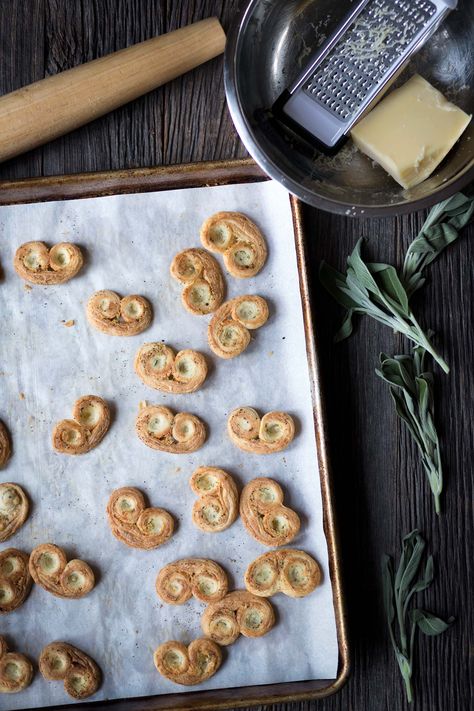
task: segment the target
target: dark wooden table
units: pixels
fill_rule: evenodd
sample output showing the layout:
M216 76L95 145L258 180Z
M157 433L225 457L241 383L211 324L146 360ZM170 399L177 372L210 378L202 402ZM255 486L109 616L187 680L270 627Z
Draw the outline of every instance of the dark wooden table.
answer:
M444 616L454 615L457 621L447 633L437 638L420 637L417 641L414 709L428 711L466 711L473 708L473 489L474 438L473 434L474 254L473 227L431 267L429 283L415 302L422 322L436 330L439 344L452 368L448 377L437 376L437 419L441 434L446 483L442 517L434 518L431 497L415 447L396 418L385 385L373 374L379 352L395 353L407 348L406 341L366 318L350 341L337 346L331 341L341 314L315 279L321 258L341 268L360 234L371 239L366 250L373 259L398 264L425 216L417 213L402 218L361 220L342 218L307 208L305 217L314 283L313 302L325 392L348 611L353 671L349 682L338 695L316 703L286 705L285 711L316 709L348 711L398 711L407 707L393 653L389 645L381 603L380 562L381 552L398 553L402 535L419 526L434 554L437 572L435 582L420 604ZM233 127L225 102L222 77L222 59L218 59L117 111L49 145L0 166L0 179L7 179L157 165L246 156L246 152ZM4 0L0 5L0 94L9 92L23 85L155 35L211 15L218 15L227 28L235 13L237 0Z

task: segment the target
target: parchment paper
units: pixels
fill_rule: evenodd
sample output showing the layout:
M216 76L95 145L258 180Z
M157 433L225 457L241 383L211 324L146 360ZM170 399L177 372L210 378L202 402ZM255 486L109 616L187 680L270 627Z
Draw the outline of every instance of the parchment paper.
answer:
M154 593L155 577L162 566L181 557L209 557L221 563L230 574L231 588L243 588L243 571L254 558L268 550L249 536L239 519L222 534L205 534L191 524L191 510L195 497L187 483L194 469L205 464L221 467L233 473L240 487L256 476L274 477L284 488L287 503L300 513L303 528L291 545L306 550L320 562L325 581L312 595L296 601L280 594L271 599L277 612L277 625L267 636L254 640L241 637L225 651L225 661L216 675L202 686L209 689L336 676L338 654L332 592L328 572L327 546L322 525L322 510L300 295L288 193L273 182L109 197L0 208L0 257L4 272L0 288L0 414L13 434L13 456L0 478L24 486L32 503L32 513L23 528L1 548L13 546L29 551L43 541L63 546L69 555L87 560L97 572L97 587L82 600L60 600L35 585L24 606L0 619L0 633L36 662L43 645L62 638L91 654L103 670L104 684L92 700L187 691L161 677L153 666L153 650L169 638L188 642L201 635L200 616L205 606L194 599L180 607L163 604ZM223 361L209 351L206 334L209 317L195 317L182 309L179 284L169 277L169 264L176 251L199 244L199 227L204 219L217 210L242 210L259 224L269 243L269 259L264 269L255 279L237 280L227 275L228 297L256 292L269 300L272 318L258 331L247 351L235 360ZM127 485L139 487L147 496L151 505L164 507L174 515L178 530L169 542L152 552L130 549L112 537L104 511L112 489ZM133 356L142 343L162 339L177 350L191 347L209 355L212 371L202 390L190 395L165 395L144 386L133 371ZM207 422L209 437L202 450L190 455L172 455L148 449L135 435L134 422L141 399L196 413ZM28 289L11 267L16 247L28 240L75 241L85 250L86 266L78 276L64 285ZM298 422L298 436L285 452L264 456L240 452L226 436L227 413L240 405L252 405L262 413L278 408L290 412ZM85 394L98 394L113 404L114 422L102 443L90 453L77 457L55 454L50 443L54 422L70 417L74 400ZM86 321L85 304L92 292L103 288L144 295L153 303L154 319L149 330L135 337L112 337L96 331ZM31 686L21 694L0 698L0 708L47 706L69 702L61 682L46 682L38 672ZM72 328L63 324L74 319Z

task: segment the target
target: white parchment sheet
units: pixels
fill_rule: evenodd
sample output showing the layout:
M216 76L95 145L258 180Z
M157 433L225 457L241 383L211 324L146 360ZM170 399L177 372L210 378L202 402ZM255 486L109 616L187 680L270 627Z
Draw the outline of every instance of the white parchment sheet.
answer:
M182 606L166 606L155 594L155 577L162 566L181 557L209 557L223 565L230 575L231 588L243 588L243 574L248 564L268 549L251 538L239 519L227 530L213 535L192 526L191 511L195 497L187 483L192 473L200 465L220 466L234 475L239 488L258 475L272 477L282 484L287 502L302 518L301 532L291 545L311 553L320 563L324 577L322 585L307 598L293 600L281 594L270 599L277 612L277 626L260 639L241 638L225 650L221 670L197 690L336 677L338 654L332 591L329 578L308 371L290 205L287 193L274 182L252 184L214 187L17 206L0 207L0 261L4 271L0 287L0 416L12 432L13 456L0 478L23 485L33 505L27 523L1 549L13 546L28 551L41 543L52 542L64 547L69 556L87 560L97 573L97 586L81 600L58 599L36 585L21 609L0 618L0 632L36 663L43 645L63 638L92 655L103 671L103 686L91 700L187 691L160 676L153 666L153 650L169 638L187 642L201 635L200 616L205 606L194 599ZM169 265L176 251L200 245L199 228L205 218L218 210L239 210L255 220L267 238L270 256L262 272L253 279L238 280L226 275L228 297L257 292L269 301L271 318L256 332L246 353L228 362L211 354L206 336L209 317L193 316L181 307L181 286L169 276ZM206 353L212 366L204 388L190 395L166 395L144 386L133 371L133 356L144 342L163 340L177 350L191 347ZM132 550L112 537L105 511L111 490L125 485L141 488L151 505L169 509L176 521L175 534L166 544L153 551ZM200 451L187 455L166 454L147 448L135 435L134 422L141 400L199 414L208 426L208 439ZM15 248L29 240L74 241L83 248L87 262L78 276L64 285L27 288L12 268ZM298 424L296 439L285 452L269 455L251 455L236 448L225 435L228 412L239 405L253 405L261 414L278 408L290 412ZM70 417L74 401L85 394L97 394L113 404L113 425L100 445L88 454L75 457L54 453L50 438L55 421ZM148 331L133 337L114 337L98 332L86 322L85 305L93 291L110 288L122 295L137 293L146 296L153 304L154 318ZM13 709L55 705L71 701L60 682L47 682L37 673L31 686L21 694L0 697L0 708ZM63 324L74 319L72 328Z

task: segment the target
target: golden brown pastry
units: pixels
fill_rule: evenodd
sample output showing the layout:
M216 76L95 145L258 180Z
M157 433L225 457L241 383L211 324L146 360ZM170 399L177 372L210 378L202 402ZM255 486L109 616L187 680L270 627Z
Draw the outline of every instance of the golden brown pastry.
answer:
M75 402L71 420L62 420L55 425L52 436L53 448L60 453L72 455L84 454L88 452L99 444L109 429L110 423L110 410L108 404L100 397L93 395L88 395L80 398Z
M179 454L193 452L199 449L206 439L206 430L203 422L195 415L188 413L179 413L175 415L168 407L150 405L140 409L136 422L136 430L139 437L146 445L156 450Z
M190 558L176 561L167 565L159 571L156 581L156 591L159 597L165 602L176 605L182 605L193 596L203 602L209 603L223 598L228 590L228 582L226 573L218 564L208 559Z
M150 325L152 318L152 310L151 305L145 297L138 295L130 295L122 298L115 292L108 290L101 290L94 293L88 301L86 311L89 322L98 330L109 335L120 336L132 336L141 333Z
M3 542L11 537L23 524L28 516L29 508L29 503L25 493L21 487L14 483L5 482L0 484L0 542Z
M45 243L38 241L31 241L20 246L15 253L14 262L15 271L23 279L35 284L46 285L60 284L66 282L75 276L83 266L83 257L80 249L75 244L63 242L55 245L49 250Z
M259 637L264 635L274 626L275 620L273 608L267 600L257 597L246 591L235 591L227 594L222 600L210 604L205 610L201 619L201 624L204 634L220 645L228 645L234 643L240 634L249 637Z
M200 235L203 246L211 251L222 254L226 268L231 275L238 278L246 278L255 276L262 268L267 258L267 247L262 234L255 224L246 216L237 212L218 212L207 219L201 227Z
M269 313L267 302L262 297L255 295L248 295L235 298L223 304L214 315L208 326L208 340L211 350L218 356L225 359L234 358L244 351L250 343L250 335L249 330L257 329L267 321Z
M228 434L233 443L242 450L255 454L267 454L277 452L286 448L294 438L295 428L293 419L289 414L279 411L274 411L267 413L261 418L253 407L238 407L230 413L228 420Z
M113 535L119 540L132 547L143 549L151 549L156 548L166 542L174 532L174 522L172 516L165 510L161 508L147 508L143 494L138 489L131 487L122 487L112 492L107 507L107 513Z
M321 571L317 562L308 554L301 550L289 549L281 549L270 551L260 556L249 565L245 573L244 579L247 590L256 596L268 597L280 592L288 596L296 598L303 597L312 592L321 583Z
M154 664L161 675L175 683L188 686L202 683L214 675L222 664L222 653L219 645L209 639L200 638L193 641L187 646L177 641L169 641L160 645L154 652Z
M170 267L171 276L184 285L182 296L182 303L185 309L194 314L199 315L209 314L216 310L222 302L224 297L225 287L221 269L214 257L205 250L200 248L191 248L178 253L174 258Z
M288 544L298 534L300 527L300 520L297 513L283 504L284 494L278 483L271 478L255 478L245 486L241 493L240 504L240 513L243 524L249 533L259 542L268 546L280 546Z
M14 652L9 652L5 638L0 635L0 693L17 693L28 687L31 683L33 676L33 667L30 661L25 655Z
M51 544L43 544L34 548L29 558L29 570L34 582L57 597L74 599L83 597L91 591L95 584L95 577L93 571L87 563L79 559L73 559L68 562L64 551L58 546Z
M135 372L145 384L153 388L164 392L177 394L190 393L200 388L206 378L208 369L204 356L195 350L181 350L176 355L172 348L161 342L143 344L135 356L134 366Z
M200 497L193 505L192 516L193 523L202 530L208 532L217 532L226 529L234 522L238 515L238 492L233 478L226 472L220 468L202 466L198 468L191 477L189 483L192 491Z
M17 549L9 548L0 552L0 614L9 613L21 606L26 599L30 591L33 582L29 571L29 555Z
M9 459L11 454L11 450L10 439L8 431L5 425L0 420L0 469L4 467Z
M39 659L39 669L44 679L53 681L64 680L64 690L73 698L79 700L91 696L98 690L101 680L101 672L94 660L83 651L63 641L56 641L49 644L42 649Z

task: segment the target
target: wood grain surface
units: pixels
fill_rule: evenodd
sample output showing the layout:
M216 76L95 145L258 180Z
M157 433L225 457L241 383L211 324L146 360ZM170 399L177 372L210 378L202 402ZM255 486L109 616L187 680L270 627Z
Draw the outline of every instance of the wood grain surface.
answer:
M379 352L397 353L407 349L407 341L368 319L362 320L353 338L337 346L332 339L342 314L316 281L318 265L323 258L340 269L360 234L370 238L365 251L373 259L400 265L406 247L424 220L423 213L397 218L361 220L338 217L306 207L305 219L313 283L313 310L324 384L347 603L353 668L349 682L338 695L318 702L278 706L279 711L400 711L408 708L387 634L381 601L380 558L382 551L398 555L401 537L418 526L427 538L436 563L436 579L429 591L420 595L420 605L444 616L454 615L457 621L449 631L437 638L419 637L416 647L415 700L411 707L416 711L469 711L474 705L473 644L473 546L474 376L473 361L474 331L474 228L466 229L462 239L429 268L429 282L414 303L422 324L435 330L438 345L452 368L449 376L436 375L437 421L441 435L446 484L442 517L435 519L430 494L415 447L394 414L386 386L374 374ZM225 105L222 75L222 59L218 59L79 130L30 153L0 166L0 180L37 176L138 167L246 156ZM237 0L4 0L0 5L0 95L66 68L205 17L218 15L226 29L236 12Z

